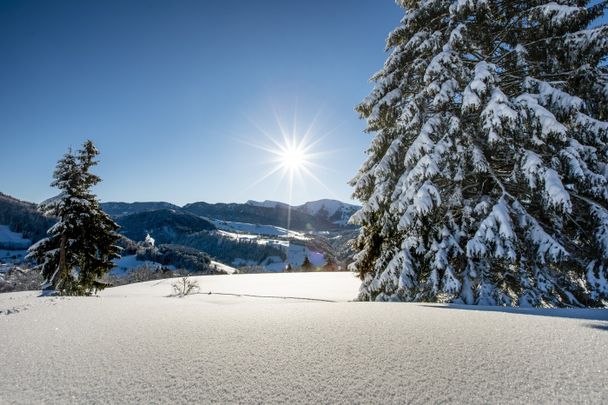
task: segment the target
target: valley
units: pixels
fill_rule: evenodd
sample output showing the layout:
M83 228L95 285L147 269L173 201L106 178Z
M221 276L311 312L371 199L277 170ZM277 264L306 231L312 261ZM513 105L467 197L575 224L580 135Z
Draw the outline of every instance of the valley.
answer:
M121 239L119 244L122 248L121 258L113 260L116 266L109 274L115 284L137 270L173 272L180 270L195 274L249 273L299 271L306 265L306 270L345 270L352 254L348 242L356 236L357 229L346 222L358 207L334 200L318 200L294 207L275 201L217 204L200 202L187 204L182 207L166 202L107 202L100 205L120 226ZM33 266L26 258L27 247L41 239L54 220L41 214L37 205L0 193L0 278L5 278L12 271Z

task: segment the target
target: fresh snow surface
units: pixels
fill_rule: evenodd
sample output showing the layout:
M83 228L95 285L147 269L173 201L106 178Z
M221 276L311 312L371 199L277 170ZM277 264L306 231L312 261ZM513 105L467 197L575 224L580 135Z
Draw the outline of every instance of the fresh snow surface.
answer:
M197 277L202 293L184 298L169 297L172 280L161 280L107 289L97 297L38 297L38 292L0 294L0 403L456 403L607 403L608 347L608 312L604 310L513 310L417 304L347 302L357 294L359 283L350 273L291 273Z
M32 241L23 237L22 234L11 231L7 225L0 225L0 244L4 244L17 247L26 248L30 246Z

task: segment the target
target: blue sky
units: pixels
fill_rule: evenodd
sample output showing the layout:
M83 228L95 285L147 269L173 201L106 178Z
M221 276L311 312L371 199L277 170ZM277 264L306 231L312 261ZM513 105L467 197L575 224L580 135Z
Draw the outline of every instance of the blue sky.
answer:
M321 198L350 199L351 189L346 183L356 173L372 136L362 133L363 125L352 108L372 90L367 80L385 62L384 43L387 33L397 25L404 12L391 0L226 1L22 1L0 0L0 173L0 191L31 201L40 201L56 193L49 185L54 165L69 146L78 147L87 137L95 141L101 152L101 165L95 170L104 180L95 190L103 201L140 201L163 200L181 204L194 201L225 202L268 199L289 201L289 185L278 173L260 181L276 164L269 162L273 155L255 146L271 147L270 137L280 139L280 121L285 131L292 131L301 136L311 124L310 139L316 143L313 152L324 152L314 160L313 175L294 180L292 202L298 203Z

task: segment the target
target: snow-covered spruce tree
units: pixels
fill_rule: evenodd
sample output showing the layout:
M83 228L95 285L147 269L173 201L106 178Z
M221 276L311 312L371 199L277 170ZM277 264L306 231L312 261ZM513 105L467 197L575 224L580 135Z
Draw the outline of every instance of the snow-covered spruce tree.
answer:
M57 164L52 185L60 190L61 194L42 206L46 214L58 218L58 222L48 230L48 237L38 242L30 248L29 257L35 258L38 262L44 279L43 289L51 289L66 295L87 295L106 286L98 280L115 266L111 260L118 257L119 247L115 245L119 237L116 232L118 227L101 208L97 199L90 189L102 180L89 170L97 164L96 157L99 153L91 141L87 141L75 155L70 149Z
M387 49L392 50L382 70L373 77L376 87L356 109L368 122L367 132L376 133L365 162L352 182L355 197L362 201L363 207L351 220L363 227L355 244L357 252L351 268L363 279L359 299L447 302L487 305L558 306L607 306L608 300L608 72L603 62L608 48L608 26L589 28L591 22L603 14L607 2L592 5L586 0L523 1L455 0L399 0L406 13L400 25L387 38Z

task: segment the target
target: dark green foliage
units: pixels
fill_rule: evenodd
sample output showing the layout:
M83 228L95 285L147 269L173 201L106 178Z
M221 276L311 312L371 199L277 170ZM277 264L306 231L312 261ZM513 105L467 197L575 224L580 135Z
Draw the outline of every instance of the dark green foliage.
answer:
M207 254L198 250L184 246L174 245L160 245L157 247L152 247L138 250L137 255L137 259L143 261L151 261L159 263L165 266L171 265L177 268L183 268L190 272L213 274L213 273L224 274L216 271L211 265L211 260Z
M122 235L119 235L119 239L117 241L116 245L118 245L121 249L121 256L133 255L137 253L137 251L140 247L140 244Z
M138 213L121 217L117 221L121 228L121 233L129 238L133 240L142 240L148 233L155 238L157 243L161 244L174 243L181 237L202 231L217 229L212 223L191 213L165 209L162 210L150 211Z
M119 248L116 244L119 237L117 233L118 227L101 209L96 197L90 189L102 180L90 172L91 168L97 164L96 157L99 153L91 141L87 141L80 150L74 154L70 149L58 163L54 175L54 180L51 185L59 189L62 193L43 207L48 214L58 218L58 222L48 230L49 236L31 247L29 256L37 260L45 281L43 287L55 290L62 295L87 295L105 287L105 284L99 281L114 265L111 259L118 258Z

